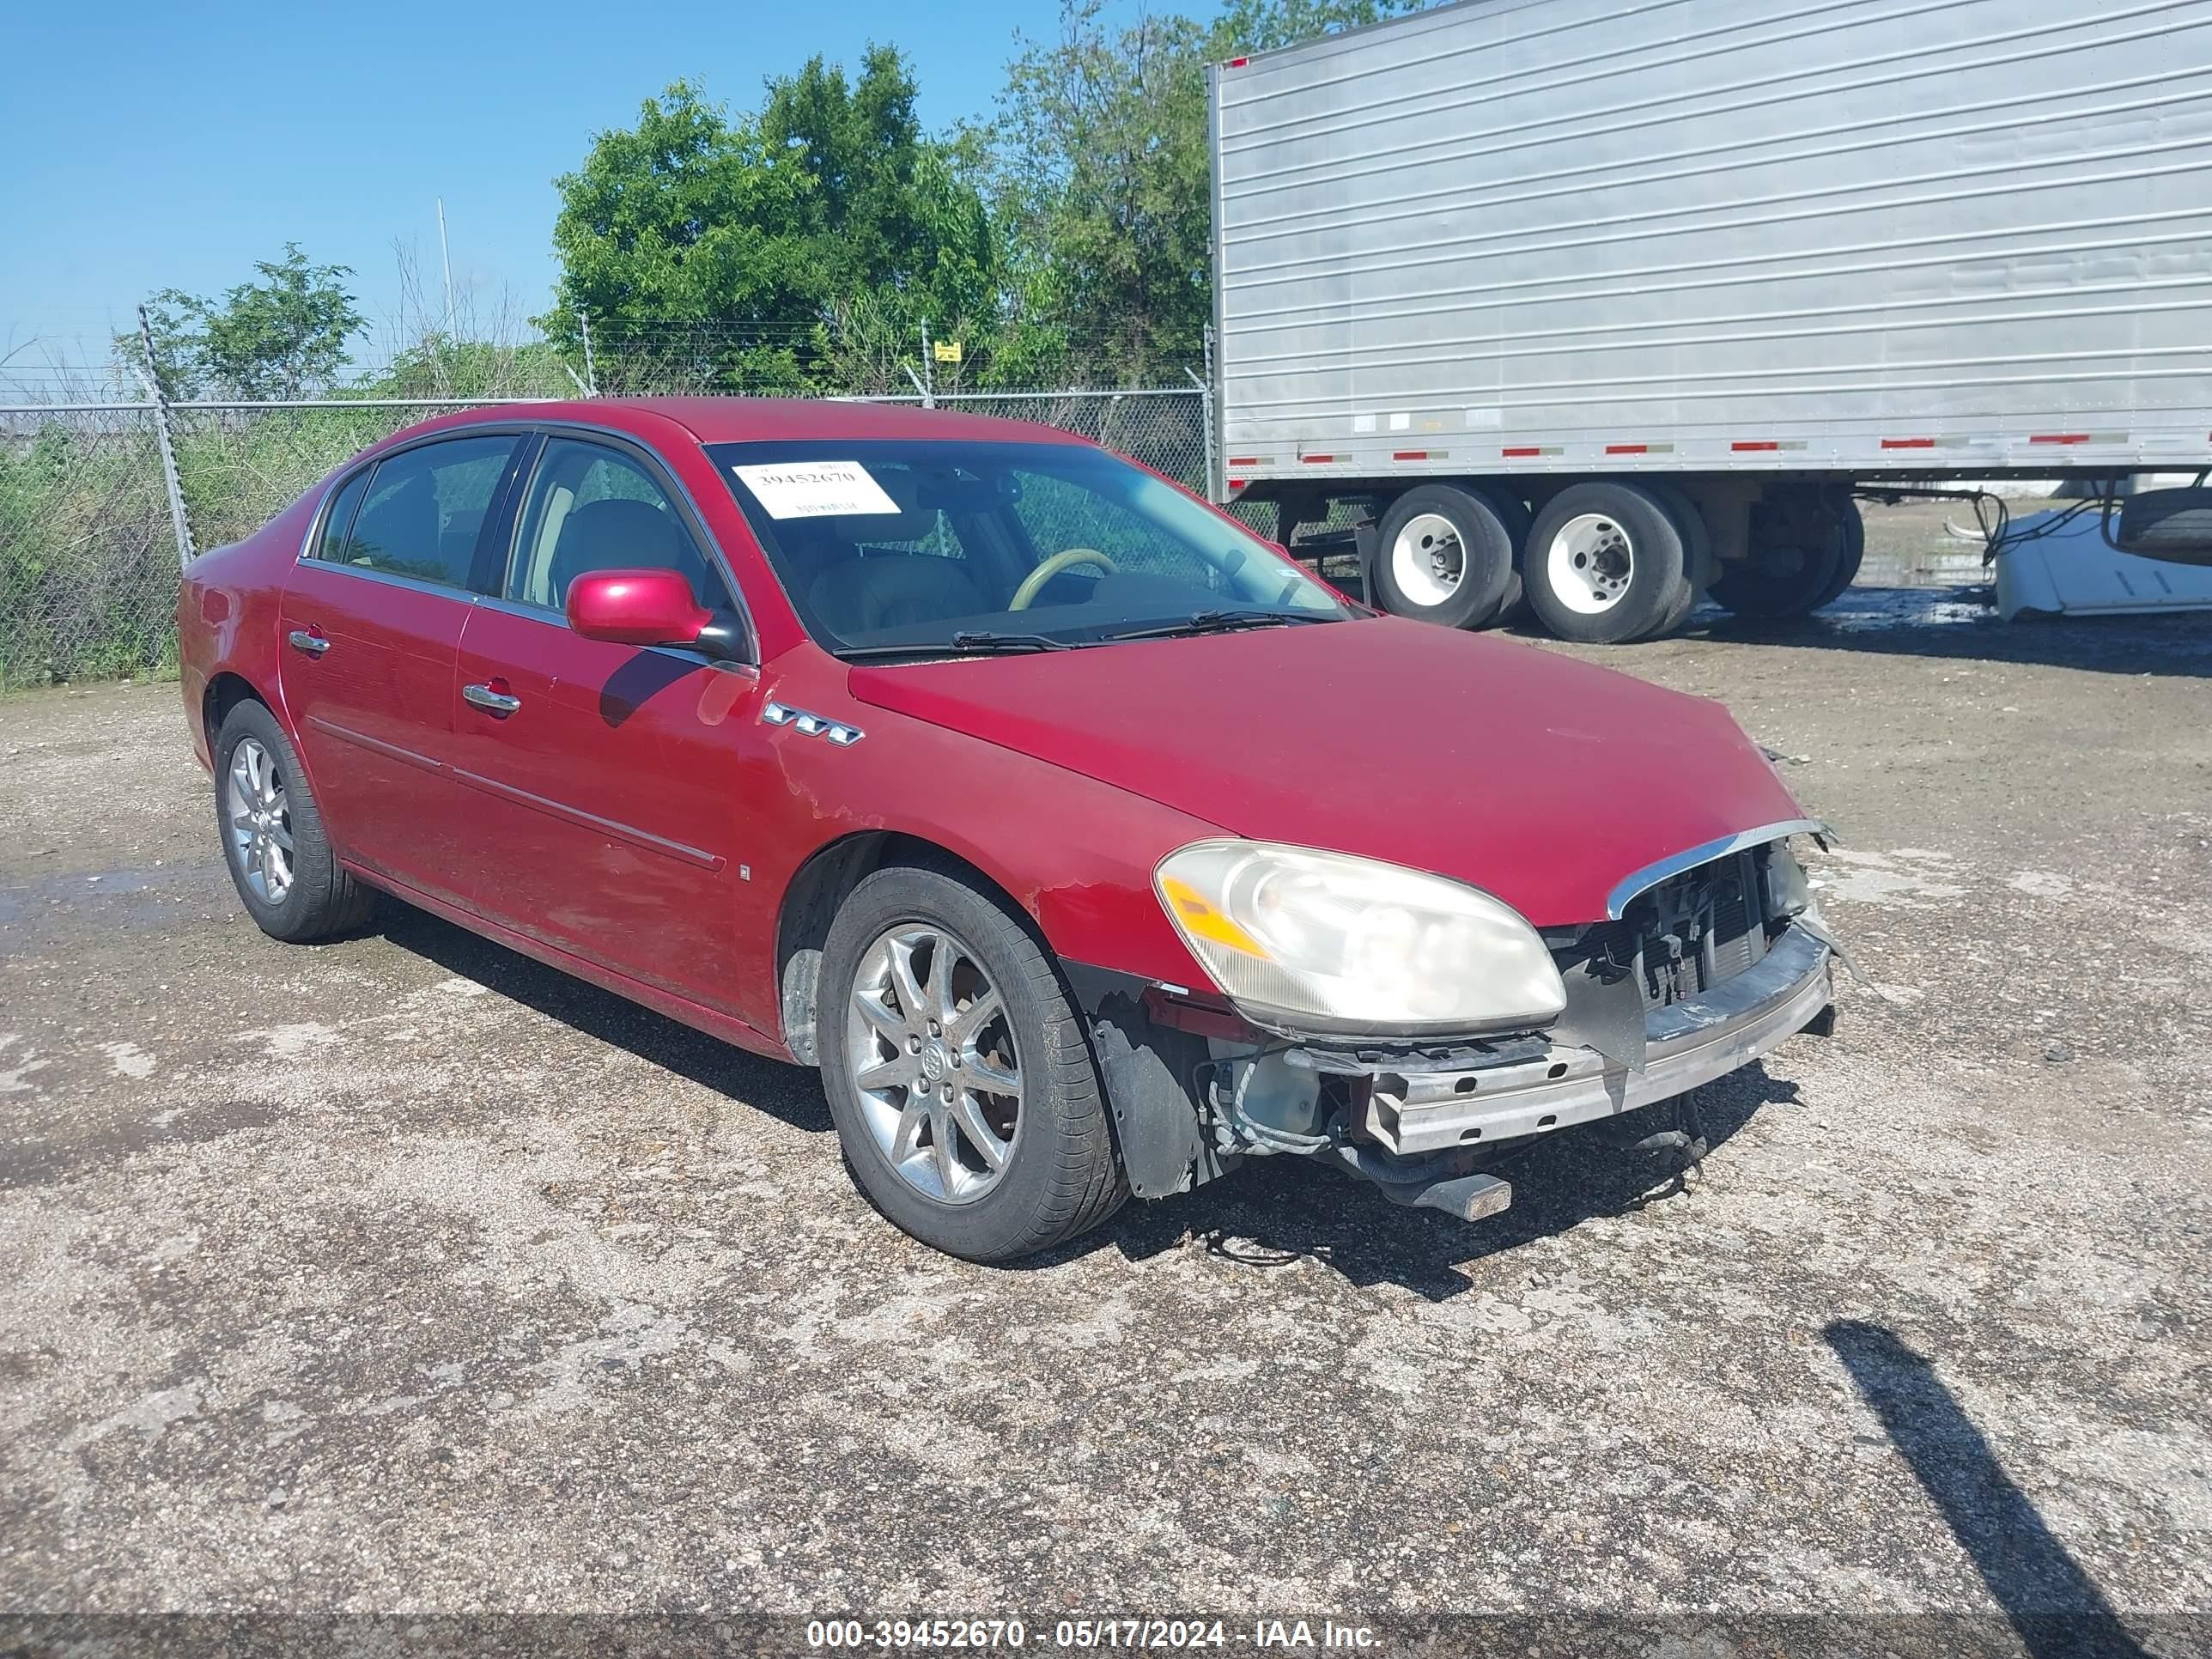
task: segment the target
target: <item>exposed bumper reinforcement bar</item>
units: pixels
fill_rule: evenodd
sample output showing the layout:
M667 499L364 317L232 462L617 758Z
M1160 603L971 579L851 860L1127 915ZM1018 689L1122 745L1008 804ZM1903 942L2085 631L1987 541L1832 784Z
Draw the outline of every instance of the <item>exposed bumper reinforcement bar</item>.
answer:
M1539 1057L1473 1071L1399 1073L1376 1066L1364 1122L1369 1133L1389 1152L1402 1158L1445 1152L1465 1152L1624 1113L1664 1101L1740 1068L1814 1020L1831 1002L1829 946L1806 931L1792 925L1753 967L1703 995L1650 1012L1646 1018L1646 1059L1642 1070L1632 1072L1590 1048L1556 1044Z

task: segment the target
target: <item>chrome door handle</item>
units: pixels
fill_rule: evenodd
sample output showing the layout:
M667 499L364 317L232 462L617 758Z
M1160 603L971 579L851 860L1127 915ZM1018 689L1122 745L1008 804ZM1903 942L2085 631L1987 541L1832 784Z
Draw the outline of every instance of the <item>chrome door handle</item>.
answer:
M288 636L289 643L294 647L315 657L319 658L331 648L331 641L319 634L304 630L291 630Z
M522 702L519 697L495 690L488 684L473 684L463 686L462 694L465 700L472 704L499 714L507 714L519 710Z

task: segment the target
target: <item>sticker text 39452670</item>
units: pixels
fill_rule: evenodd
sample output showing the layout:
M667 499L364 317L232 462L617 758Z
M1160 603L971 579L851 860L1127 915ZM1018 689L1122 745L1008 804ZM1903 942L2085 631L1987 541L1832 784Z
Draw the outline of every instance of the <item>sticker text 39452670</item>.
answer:
M735 465L732 470L773 519L781 520L825 516L897 514L901 508L860 462L848 460Z

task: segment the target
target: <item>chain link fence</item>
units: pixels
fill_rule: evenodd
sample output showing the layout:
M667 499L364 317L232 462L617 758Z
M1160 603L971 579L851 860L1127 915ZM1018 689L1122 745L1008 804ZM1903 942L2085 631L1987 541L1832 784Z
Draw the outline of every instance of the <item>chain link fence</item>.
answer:
M161 464L155 410L151 404L0 406L0 688L161 672L174 667L179 552ZM173 448L192 544L202 550L246 537L349 456L398 429L466 402L337 400L299 405L179 404L170 408ZM1200 491L1206 488L1210 416L1204 392L1193 388L937 395L933 406L1044 424L1090 437ZM920 396L854 399L920 404Z

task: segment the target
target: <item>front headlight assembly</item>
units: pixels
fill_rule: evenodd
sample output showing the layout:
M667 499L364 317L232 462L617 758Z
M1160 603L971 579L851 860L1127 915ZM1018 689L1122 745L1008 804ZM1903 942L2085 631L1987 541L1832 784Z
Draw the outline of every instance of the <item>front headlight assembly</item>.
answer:
M1474 1034L1533 1029L1558 1019L1566 1003L1561 977L1538 933L1512 908L1478 890L1443 878L1350 855L1240 839L1195 842L1169 855L1155 871L1155 889L1177 930L1221 989L1256 1023L1276 1029L1371 1035Z

